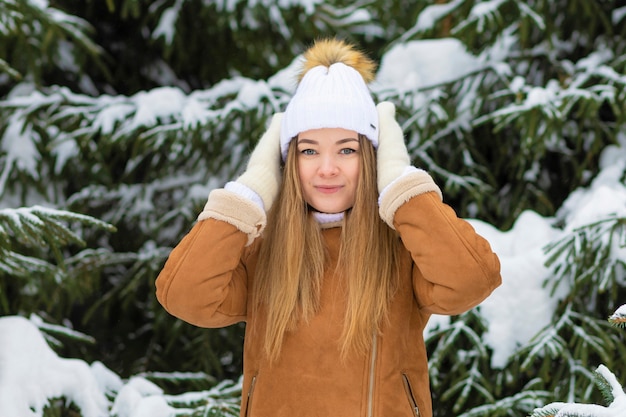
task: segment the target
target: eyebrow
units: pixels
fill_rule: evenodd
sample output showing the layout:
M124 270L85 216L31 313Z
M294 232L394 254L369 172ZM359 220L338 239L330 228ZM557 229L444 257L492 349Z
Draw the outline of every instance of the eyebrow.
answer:
M315 144L319 144L319 141L318 141L311 139L301 138L303 139L298 139L298 144L302 143ZM358 142L358 138L345 138L337 141L336 140L336 144L342 144L353 141Z

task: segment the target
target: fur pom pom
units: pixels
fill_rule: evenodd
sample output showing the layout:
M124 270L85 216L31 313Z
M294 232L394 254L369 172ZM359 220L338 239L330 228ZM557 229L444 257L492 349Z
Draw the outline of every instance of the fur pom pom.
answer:
M362 77L367 84L373 81L375 76L376 64L362 52L356 49L354 45L341 40L331 38L316 41L315 44L304 53L304 61L302 70L299 76L299 82L303 78L307 71L315 67L320 66L330 67L334 63L342 63L355 69Z

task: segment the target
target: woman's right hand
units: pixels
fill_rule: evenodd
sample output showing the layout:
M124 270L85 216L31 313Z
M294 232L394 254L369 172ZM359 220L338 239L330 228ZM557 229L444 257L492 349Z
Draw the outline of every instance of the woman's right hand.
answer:
M281 174L280 129L283 113L276 113L272 118L270 125L255 147L248 162L246 170L235 182L245 186L257 194L261 199L263 203L263 210L268 211L272 205L277 195L281 182Z

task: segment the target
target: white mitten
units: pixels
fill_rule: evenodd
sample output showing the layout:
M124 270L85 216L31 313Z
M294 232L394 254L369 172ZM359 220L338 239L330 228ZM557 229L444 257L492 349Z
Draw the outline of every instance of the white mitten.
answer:
M404 140L402 129L395 119L395 106L389 102L381 102L377 107L379 118L379 143L377 151L377 165L379 200L379 213L381 217L391 228L395 228L393 223L395 214L399 207L413 197L427 192L434 191L441 197L441 191L427 172L412 166Z
M202 212L198 215L198 222L211 218L230 223L249 236L247 245L251 244L262 232L266 224L266 212L272 205L278 193L281 181L281 174L280 169L281 161L280 146L279 142L282 113L277 113L273 117L269 127L257 144L249 159L246 170L236 181L228 182L223 189L214 189L210 194Z
M247 195L245 188L251 190L261 199L264 211L268 211L273 203L278 193L281 180L280 166L281 162L280 143L280 129L283 113L278 113L273 116L269 127L257 144L250 157L245 172L234 183L227 184L226 189L230 190L249 197L253 200L257 200L254 195ZM241 187L237 184L245 186Z
M380 195L395 180L408 173L417 170L411 165L411 161L404 140L403 132L395 117L395 107L393 103L389 102L382 102L377 105L377 109L379 118L379 143L377 151L377 161L378 191Z

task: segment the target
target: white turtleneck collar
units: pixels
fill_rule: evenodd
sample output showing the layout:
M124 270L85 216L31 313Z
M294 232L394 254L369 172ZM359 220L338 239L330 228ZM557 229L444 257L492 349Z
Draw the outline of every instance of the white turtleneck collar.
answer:
M314 211L313 215L318 222L322 228L334 227L340 225L343 220L344 216L344 212L338 213L325 213Z

